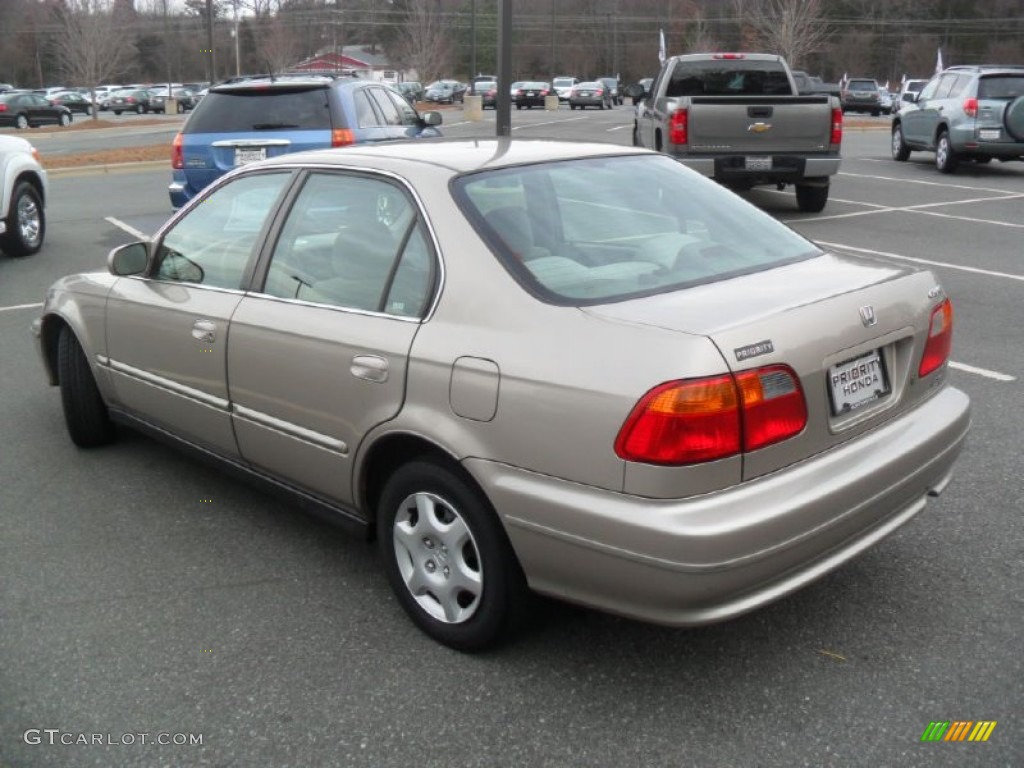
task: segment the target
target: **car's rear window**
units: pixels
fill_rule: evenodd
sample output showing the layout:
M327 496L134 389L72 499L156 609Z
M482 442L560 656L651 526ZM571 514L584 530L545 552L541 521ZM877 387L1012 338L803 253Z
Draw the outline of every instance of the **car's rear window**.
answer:
M184 133L227 133L261 131L324 130L345 126L333 126L328 100L328 90L324 87L290 87L259 90L250 88L225 91L211 91L204 97L184 128Z
M1024 95L1024 75L994 75L982 77L979 81L978 90L978 98L987 99L1014 99Z
M583 159L478 172L455 179L453 191L460 207L500 259L525 288L548 302L571 305L607 303L758 271L821 253L813 244L727 190L663 156L646 155Z
M872 80L850 80L847 86L847 90L875 90L879 87L876 82Z
M786 95L792 94L792 88L782 63L776 60L761 61L718 59L705 61L679 61L674 69L666 91L667 97L695 96Z

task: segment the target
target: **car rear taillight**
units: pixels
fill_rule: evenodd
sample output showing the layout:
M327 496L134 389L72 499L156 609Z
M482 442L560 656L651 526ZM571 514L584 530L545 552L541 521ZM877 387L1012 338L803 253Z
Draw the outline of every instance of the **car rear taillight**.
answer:
M351 145L356 142L355 135L351 129L332 129L331 147L341 147Z
M6 103L4 104L0 103L0 112L6 112L8 108Z
M126 103L133 103L135 102L135 98L133 97L129 97L125 99Z
M806 403L796 374L788 366L776 365L738 373L665 383L645 394L633 409L620 430L615 442L615 452L623 460L664 465L684 465L716 460L764 447L796 435L804 429L807 421Z
M184 169L183 154L183 136L179 131L176 135L172 142L172 169Z
M739 53L721 53L717 54L713 54L713 58L719 60L741 60L745 58L745 54Z
M833 145L840 145L842 141L843 131L843 113L841 108L834 108L832 111L832 124L830 142Z
M677 109L671 114L669 129L669 139L670 143L681 145L687 143L688 139L688 113L686 109Z
M550 92L547 90L541 90L540 95L546 96Z
M951 350L953 326L953 311L951 301L947 298L938 306L934 309L931 315L927 339L918 372L919 377L923 377L938 369L948 360Z
M973 118L977 116L978 108L978 99L974 97L967 97L963 103L963 109L966 115Z
M807 421L807 413L805 401L797 376L789 367L779 365L738 373L735 378L739 389L743 418L743 450L752 451L779 442L795 435L803 430Z

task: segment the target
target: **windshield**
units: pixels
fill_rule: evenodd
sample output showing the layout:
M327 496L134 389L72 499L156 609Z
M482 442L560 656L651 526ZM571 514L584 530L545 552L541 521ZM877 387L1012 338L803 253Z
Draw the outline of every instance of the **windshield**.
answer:
M479 172L460 177L454 183L456 200L474 226L510 271L528 291L551 303L577 305L607 303L728 278L819 255L817 247L744 200L666 157L647 155L581 159Z

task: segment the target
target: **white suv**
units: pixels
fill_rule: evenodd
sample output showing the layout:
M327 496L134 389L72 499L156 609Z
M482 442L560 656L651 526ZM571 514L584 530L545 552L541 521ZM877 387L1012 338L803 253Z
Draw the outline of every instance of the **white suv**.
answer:
M37 252L42 246L45 233L45 205L48 185L47 174L40 163L38 152L29 142L18 137L0 135L0 213L0 250L11 256L26 256Z

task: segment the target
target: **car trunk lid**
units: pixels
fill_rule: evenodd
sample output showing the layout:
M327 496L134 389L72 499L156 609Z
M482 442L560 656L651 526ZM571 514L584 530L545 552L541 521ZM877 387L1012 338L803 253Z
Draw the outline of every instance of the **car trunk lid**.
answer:
M917 373L932 310L943 297L933 275L863 258L827 254L805 261L675 292L583 310L605 318L707 336L718 348L730 372L786 364L797 374L807 403L808 421L803 432L782 442L744 454L743 478L750 479L776 470L833 447L906 411L927 395L933 385L942 380L942 370L919 381Z

